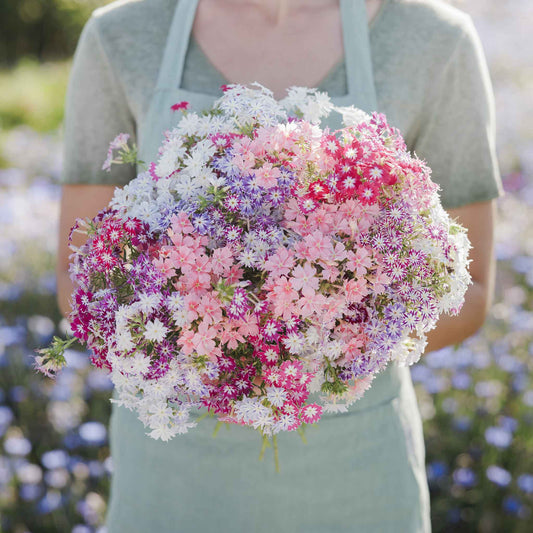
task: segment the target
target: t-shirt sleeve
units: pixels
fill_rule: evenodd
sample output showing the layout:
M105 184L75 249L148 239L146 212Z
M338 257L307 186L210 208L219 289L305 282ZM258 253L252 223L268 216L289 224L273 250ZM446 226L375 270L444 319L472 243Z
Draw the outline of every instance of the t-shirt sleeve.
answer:
M127 101L125 93L113 69L99 37L97 23L97 18L93 15L84 28L77 46L70 75L65 106L64 133L64 160L61 178L62 184L97 184L122 186L135 177L135 166L128 164L113 164L110 172L102 170L110 142L120 133L127 133L135 142L135 123Z
M418 131L413 148L418 157L425 160L432 169L433 180L441 186L441 200L445 208L452 208L496 198L503 193L495 146L495 127L494 98L487 66L479 38L470 18L468 17L456 47L428 94L420 119Z

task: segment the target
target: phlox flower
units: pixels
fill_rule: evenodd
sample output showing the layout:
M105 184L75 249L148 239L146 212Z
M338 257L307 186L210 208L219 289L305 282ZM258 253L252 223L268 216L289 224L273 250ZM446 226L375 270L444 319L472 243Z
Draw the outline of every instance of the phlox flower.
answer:
M277 387L267 387L267 398L273 406L278 407L282 407L285 402L287 398L287 392L283 388Z
M304 240L306 247L306 257L312 261L316 261L320 259L324 261L329 261L333 259L334 255L332 243L330 239L320 231L316 230L311 234L306 236Z
M194 228L191 222L187 213L182 211L172 217L170 221L172 230L174 233L183 234L189 234L194 232Z
M192 343L196 352L200 355L206 355L212 359L216 345L214 339L219 336L217 328L213 327L206 321L202 321L198 327L197 331L192 338Z
M363 276L368 272L366 271L372 267L371 254L363 247L358 247L355 252L351 251L351 250L347 252L347 260L346 267L351 271L355 273L358 277Z
M356 280L348 280L344 282L343 287L344 293L346 296L346 300L351 303L356 303L361 301L369 292L367 281L363 278L360 278Z
M273 255L268 258L264 265L264 269L271 273L274 277L286 276L294 266L295 262L294 254L287 248L283 247L279 247Z
M314 291L318 290L319 284L319 280L316 276L317 272L315 268L307 261L302 265L297 265L292 271L290 281L294 289L298 291L302 291L303 294L308 295L313 295Z
M274 167L272 163L266 162L259 168L253 170L255 177L257 183L262 187L266 189L271 189L277 185L277 179L282 175L278 167Z
M197 311L200 316L202 316L203 320L208 322L216 324L222 320L222 306L221 302L210 293L202 295L199 303L198 304Z
M155 319L146 323L144 335L147 340L157 342L162 342L165 338L169 330L159 319Z
M302 419L305 423L310 424L317 422L321 417L323 409L320 405L316 404L308 404L301 410L300 415Z

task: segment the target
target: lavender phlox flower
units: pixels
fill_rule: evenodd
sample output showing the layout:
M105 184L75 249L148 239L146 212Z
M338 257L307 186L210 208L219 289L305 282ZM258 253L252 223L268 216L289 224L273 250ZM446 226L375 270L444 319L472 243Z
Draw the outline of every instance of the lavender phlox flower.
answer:
M278 407L282 407L287 399L287 392L284 388L276 387L267 387L266 392L267 390L267 398L273 406Z

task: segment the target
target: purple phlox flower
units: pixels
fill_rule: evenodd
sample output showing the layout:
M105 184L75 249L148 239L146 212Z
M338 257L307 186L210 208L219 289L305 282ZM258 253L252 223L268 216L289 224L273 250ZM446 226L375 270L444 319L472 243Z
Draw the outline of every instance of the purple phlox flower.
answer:
M406 311L405 306L399 303L394 303L387 306L384 311L384 315L387 320L397 320L395 321L403 320Z
M378 365L375 359L369 356L365 355L360 355L351 362L350 370L355 378L360 377L371 374L377 369Z
M279 187L275 187L267 191L267 198L269 202L270 202L272 206L277 207L281 205L285 201L286 195L283 190Z

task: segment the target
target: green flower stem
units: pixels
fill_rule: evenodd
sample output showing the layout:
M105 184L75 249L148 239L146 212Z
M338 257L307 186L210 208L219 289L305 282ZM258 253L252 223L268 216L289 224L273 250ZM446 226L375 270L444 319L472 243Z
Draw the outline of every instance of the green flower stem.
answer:
M279 459L279 455L277 439L277 435L273 435L272 439L273 443L274 451L274 457L276 472L280 473Z
M212 436L214 439L217 435L223 423L224 422L218 421L213 432Z

